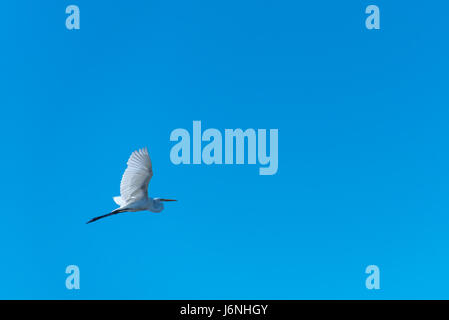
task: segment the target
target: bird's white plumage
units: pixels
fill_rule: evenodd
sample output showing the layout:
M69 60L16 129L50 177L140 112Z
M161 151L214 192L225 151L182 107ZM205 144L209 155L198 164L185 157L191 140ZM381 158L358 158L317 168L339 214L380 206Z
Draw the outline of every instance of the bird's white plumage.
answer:
M153 175L152 164L146 147L132 153L127 163L127 168L123 174L120 186L120 199L113 198L118 205L123 206L147 197L148 195L148 184Z
M115 196L117 197L113 197L114 202L121 207L127 204L122 200L120 196Z
M86 222L89 223L114 215L125 212L132 212L145 211L145 210L156 213L163 211L164 207L163 202L172 201L177 201L173 199L155 198L150 198L148 195L148 185L153 175L152 164L148 152L146 148L133 152L128 160L126 169L122 177L120 188L121 195L117 197L113 197L113 199L120 207L107 214L96 217Z

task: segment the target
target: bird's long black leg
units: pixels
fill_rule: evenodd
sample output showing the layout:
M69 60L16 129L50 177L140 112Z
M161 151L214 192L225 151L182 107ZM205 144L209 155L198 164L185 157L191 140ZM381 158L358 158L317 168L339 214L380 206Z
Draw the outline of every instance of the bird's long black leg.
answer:
M118 209L116 210L115 210L110 213L100 216L94 218L88 221L86 224L89 224L90 223L106 217L117 214L123 212L127 211L126 210L122 210Z

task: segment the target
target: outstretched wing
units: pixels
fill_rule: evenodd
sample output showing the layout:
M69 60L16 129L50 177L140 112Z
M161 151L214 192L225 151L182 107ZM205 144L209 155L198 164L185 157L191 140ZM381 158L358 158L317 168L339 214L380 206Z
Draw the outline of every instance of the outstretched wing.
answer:
M127 163L127 168L124 173L121 182L120 189L121 199L127 204L138 200L147 196L148 190L148 185L153 174L151 161L146 147L132 153Z

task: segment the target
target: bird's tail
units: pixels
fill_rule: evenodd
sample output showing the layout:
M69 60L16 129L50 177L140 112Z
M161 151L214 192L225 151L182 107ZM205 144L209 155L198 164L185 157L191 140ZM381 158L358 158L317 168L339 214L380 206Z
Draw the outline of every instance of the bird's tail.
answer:
M127 211L126 209L118 208L107 214L100 216L94 218L88 221L86 224L88 224L90 223L106 217L117 214L123 212Z

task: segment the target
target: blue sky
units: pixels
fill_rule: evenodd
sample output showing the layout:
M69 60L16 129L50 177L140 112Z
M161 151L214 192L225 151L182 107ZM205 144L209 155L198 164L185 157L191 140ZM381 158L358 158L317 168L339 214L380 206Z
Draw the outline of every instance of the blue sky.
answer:
M435 299L448 298L447 286L449 208L448 97L449 72L446 16L449 5L441 1L416 2L402 1L120 1L37 1L4 2L0 7L0 74L2 198L0 232L0 299ZM248 128L279 129L279 170L275 176L259 176L257 165L175 166L170 161L170 132L179 127L191 131L193 120L201 120L204 128ZM119 195L119 182L131 151L147 145L155 168L149 195L179 199L160 214L122 214L86 226L85 221L116 208L111 197ZM81 9L81 30L70 31L65 28L65 6L76 3ZM381 7L381 31L365 29L365 7L371 3ZM366 290L364 269L371 264L379 265L381 290ZM80 290L65 289L65 267L72 264L80 266Z

